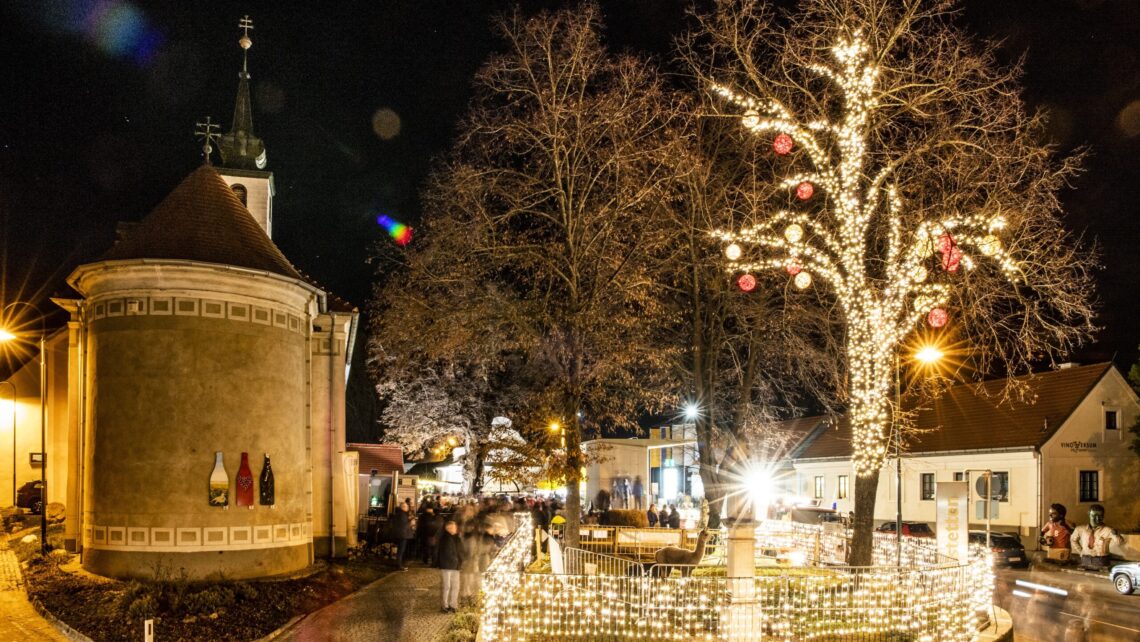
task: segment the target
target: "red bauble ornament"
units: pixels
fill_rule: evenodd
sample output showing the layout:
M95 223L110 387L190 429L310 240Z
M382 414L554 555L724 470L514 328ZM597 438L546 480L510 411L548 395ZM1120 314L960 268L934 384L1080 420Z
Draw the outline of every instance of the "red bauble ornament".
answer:
M948 314L946 310L942 308L934 308L928 313L927 321L930 326L934 328L940 328L946 325L948 321Z
M805 201L811 198L814 193L814 186L809 182L806 181L799 184L796 189L796 196L801 200Z
M747 292L754 290L757 284L756 278L752 275L746 273L737 278L737 285L742 291Z
M961 250L956 246L951 246L948 251L943 253L941 262L943 269L949 272L955 272L958 270L963 254Z
M791 152L794 146L794 142L791 136L784 133L780 133L775 138L773 142L773 150L779 155L786 155Z
M792 276L796 275L802 271L802 267L797 263L793 261L788 263L785 268L788 274Z
M951 250L956 244L951 235L947 234L942 234L936 241L936 247L938 252L945 254Z

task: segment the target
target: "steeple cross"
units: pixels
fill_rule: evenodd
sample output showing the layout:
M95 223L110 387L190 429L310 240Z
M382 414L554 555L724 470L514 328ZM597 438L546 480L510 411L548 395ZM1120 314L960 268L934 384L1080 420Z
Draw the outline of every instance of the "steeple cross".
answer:
M252 22L252 21L248 15L244 15L239 21L239 26L243 31L243 37L248 38L248 31L254 28Z
M195 132L195 136L203 141L202 151L203 151L205 164L210 165L213 148L213 142L217 140L220 136L220 125L212 123L212 119L208 116L205 121L196 123Z

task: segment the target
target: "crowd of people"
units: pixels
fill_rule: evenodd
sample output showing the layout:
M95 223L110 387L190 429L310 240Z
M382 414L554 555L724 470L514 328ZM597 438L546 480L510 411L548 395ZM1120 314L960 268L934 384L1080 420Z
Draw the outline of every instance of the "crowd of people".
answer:
M525 499L487 498L477 501L459 501L445 506L440 495L424 496L416 508L408 498L398 504L382 529L378 528L368 536L370 545L394 544L394 563L397 570L406 572L408 559L417 560L423 565L440 569L442 584L442 611L455 613L461 602L472 602L481 591L481 575L515 528L514 512L530 511L537 516L545 515L547 528L554 514L544 507L536 512Z

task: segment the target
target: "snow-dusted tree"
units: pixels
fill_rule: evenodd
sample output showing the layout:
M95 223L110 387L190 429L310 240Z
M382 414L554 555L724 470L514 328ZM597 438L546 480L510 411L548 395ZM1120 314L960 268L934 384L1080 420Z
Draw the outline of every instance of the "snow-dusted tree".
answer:
M888 452L896 355L903 340L923 323L942 328L966 344L977 370L1022 371L1045 353L1064 353L1092 331L1090 259L1061 227L1057 193L1073 170L1071 162L1056 162L1042 135L1042 116L1028 113L1020 99L1019 68L1001 68L995 61L995 46L977 43L953 25L952 2L909 0L805 0L796 14L778 15L758 0L720 0L711 14L702 16L686 57L708 90L723 98L724 110L785 158L785 169L774 176L784 195L752 204L753 221L719 233L732 273L786 270L799 288L819 287L821 298L833 301L842 325L847 385L845 403L852 427L856 482L855 536L849 561L868 565L878 476Z
M662 162L675 142L669 131L676 107L657 76L637 58L610 55L601 43L598 7L588 3L570 10L526 16L517 10L497 23L508 50L490 58L476 75L474 95L451 157L433 178L426 195L430 229L453 238L450 257L442 257L432 280L462 302L434 308L441 319L450 317L462 350L507 350L524 356L529 374L527 385L537 393L523 412L506 412L524 434L557 420L567 440L560 475L567 480L567 539L576 543L580 500L582 416L595 427L634 426L639 411L652 403L660 389L649 385L665 371L659 366L663 351L651 344L648 321L657 314L652 281L646 271L649 246L642 243L661 199L661 185L672 177Z

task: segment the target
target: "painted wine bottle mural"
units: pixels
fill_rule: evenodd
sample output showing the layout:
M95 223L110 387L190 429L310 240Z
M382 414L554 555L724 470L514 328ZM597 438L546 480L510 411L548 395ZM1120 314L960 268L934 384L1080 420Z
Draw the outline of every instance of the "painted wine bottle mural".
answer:
M248 453L242 451L240 466L235 480L236 488L236 502L237 506L244 506L252 509L254 504L253 495L253 479L248 459Z
M229 503L229 480L228 475L223 464L223 453L219 451L215 453L215 464L209 480L209 505L227 507Z
M272 506L275 502L275 481L269 455L264 453L263 468L259 479L260 503L262 505Z

